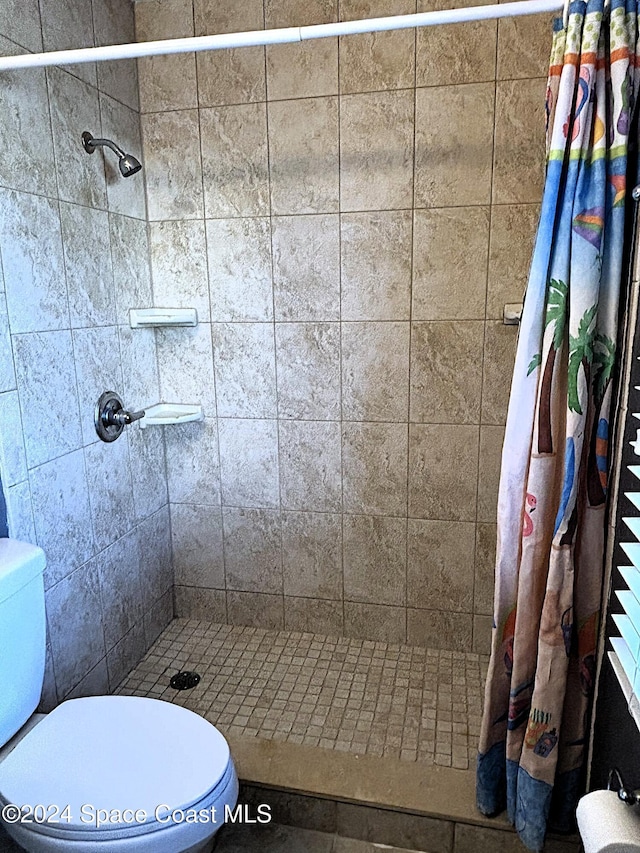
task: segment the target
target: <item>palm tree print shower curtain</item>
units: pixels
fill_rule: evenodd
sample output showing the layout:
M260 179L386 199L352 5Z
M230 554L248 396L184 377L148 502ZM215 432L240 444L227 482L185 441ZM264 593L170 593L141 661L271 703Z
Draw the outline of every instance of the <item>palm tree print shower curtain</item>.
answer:
M572 2L567 30L556 21L547 94L547 173L540 220L523 311L504 442L498 506L498 537L492 648L477 769L477 800L480 811L491 816L505 807L523 842L532 850L541 851L548 822L570 829L583 770L600 610L607 482L607 454L624 239L628 142L637 87L637 1L612 0L610 10L603 15L603 0Z

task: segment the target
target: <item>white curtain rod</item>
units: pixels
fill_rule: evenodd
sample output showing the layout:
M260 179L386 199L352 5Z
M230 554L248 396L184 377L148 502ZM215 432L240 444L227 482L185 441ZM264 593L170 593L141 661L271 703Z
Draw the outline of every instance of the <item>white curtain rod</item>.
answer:
M146 42L11 56L0 57L0 71L123 59L209 50L299 42L313 39L409 28L529 15L557 11L562 8L562 0L520 0L516 2L489 5L465 7L455 9L310 26L285 28Z

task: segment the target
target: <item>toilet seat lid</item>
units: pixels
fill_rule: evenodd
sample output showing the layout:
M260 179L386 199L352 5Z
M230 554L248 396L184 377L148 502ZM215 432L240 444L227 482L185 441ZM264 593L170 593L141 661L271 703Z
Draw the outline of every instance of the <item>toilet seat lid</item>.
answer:
M82 806L108 810L143 809L147 814L146 823L155 822L155 808L166 804L171 809L187 809L211 791L224 775L231 758L227 742L216 728L198 715L182 707L158 700L127 696L102 696L65 701L30 731L0 765L0 799L6 803L69 806L70 820L59 823L62 830L95 830L95 826L82 815Z

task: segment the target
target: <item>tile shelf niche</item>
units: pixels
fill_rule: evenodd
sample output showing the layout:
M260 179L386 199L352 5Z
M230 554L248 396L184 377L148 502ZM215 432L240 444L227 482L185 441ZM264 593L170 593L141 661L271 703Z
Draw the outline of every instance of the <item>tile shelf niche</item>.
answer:
M139 423L141 428L145 428L157 425L163 425L180 424L189 422L200 421L204 420L204 415L202 406L198 404L159 403L145 409L145 414Z
M194 327L199 323L196 308L155 308L130 309L129 314L130 325L132 329L141 328L166 327Z

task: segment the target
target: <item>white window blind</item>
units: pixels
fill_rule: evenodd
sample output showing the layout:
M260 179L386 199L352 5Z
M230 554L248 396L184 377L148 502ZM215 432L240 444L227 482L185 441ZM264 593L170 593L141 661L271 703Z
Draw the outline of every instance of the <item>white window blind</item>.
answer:
M626 277L626 296L622 312L620 373L617 392L612 409L612 462L610 476L611 513L609 517L606 555L605 580L609 595L608 616L602 627L612 649L607 656L625 696L630 713L640 731L640 428L640 245L640 184L631 192L635 205L630 236L632 250ZM602 645L601 650L606 653L607 646Z
M626 466L626 470L631 474L634 490L625 491L621 501L622 519L625 533L620 538L619 545L629 564L618 566L619 577L614 580L614 595L623 612L611 614L620 635L610 637L612 648L609 657L627 700L630 711L640 729L640 515L627 515L626 513L640 512L640 465L632 464ZM640 429L636 439L630 443L634 448L635 454L640 456ZM633 413L634 418L640 419L640 413Z

